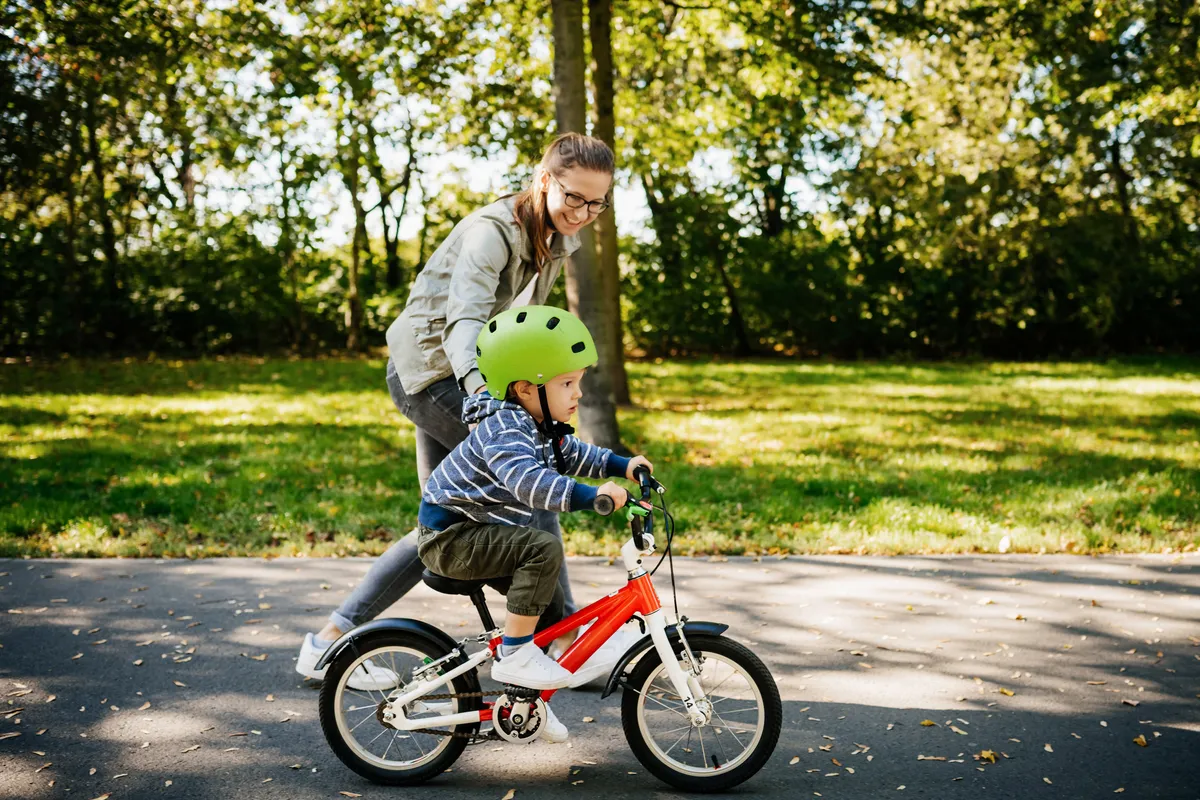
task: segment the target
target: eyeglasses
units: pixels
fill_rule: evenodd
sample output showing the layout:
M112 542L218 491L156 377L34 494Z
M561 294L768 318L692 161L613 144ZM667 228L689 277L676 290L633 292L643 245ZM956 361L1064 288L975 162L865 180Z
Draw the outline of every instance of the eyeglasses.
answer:
M565 202L568 207L575 209L579 209L586 206L589 214L598 215L602 213L612 205L609 202L600 200L593 201L589 201L585 198L575 193L568 191L558 178L551 173L548 173L551 177L564 193Z

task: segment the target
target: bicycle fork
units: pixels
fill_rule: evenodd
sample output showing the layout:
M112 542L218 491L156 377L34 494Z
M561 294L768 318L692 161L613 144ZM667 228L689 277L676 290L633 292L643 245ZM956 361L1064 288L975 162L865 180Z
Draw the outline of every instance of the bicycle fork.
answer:
M695 727L707 725L711 720L712 708L701 687L698 679L699 667L684 637L682 619L677 627L684 648L687 670L680 666L679 660L666 634L666 622L663 612L661 608L643 616L655 647L661 658L666 674L685 707L691 724Z

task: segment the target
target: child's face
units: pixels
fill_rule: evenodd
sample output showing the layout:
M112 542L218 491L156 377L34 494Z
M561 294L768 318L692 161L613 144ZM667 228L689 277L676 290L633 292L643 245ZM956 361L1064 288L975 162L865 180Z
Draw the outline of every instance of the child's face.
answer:
M568 423L577 410L579 401L583 395L580 384L586 370L582 369L556 376L545 384L547 399L552 419L564 423ZM527 382L520 382L515 389L522 406L539 422L543 421L540 403L536 386Z

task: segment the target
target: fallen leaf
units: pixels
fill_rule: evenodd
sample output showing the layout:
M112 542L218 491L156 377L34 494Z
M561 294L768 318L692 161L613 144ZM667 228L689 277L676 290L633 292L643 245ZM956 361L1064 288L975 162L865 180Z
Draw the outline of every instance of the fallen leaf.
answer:
M1106 684L1106 681L1087 681L1087 685L1101 686Z
M1132 740L1141 747L1148 747L1147 741L1143 735L1140 734Z
M189 747L179 752L186 753L194 751L200 749L200 745L196 744Z
M1003 687L998 688L999 693L1000 693L1010 697L1015 696L1015 692Z
M948 759L946 757L934 756L918 755L917 760L920 761L945 761Z
M180 687L187 688L187 684L177 680L172 681L176 686Z
M1044 745L1044 751L1051 753L1055 752L1054 751L1051 745L1051 744L1048 743Z
M21 736L20 732L7 732L9 733L0 734L0 740L4 740Z
M996 762L996 755L995 751L989 750L983 750L974 756L975 760L986 761L995 765Z
M1043 777L1043 781L1048 785L1052 785L1052 781L1047 777Z
M273 694L268 694L265 699L266 702L275 702L275 698Z
M932 720L926 719L921 721L920 725L926 727L935 726L938 724ZM889 729L891 727L889 724Z
M501 800L513 800L515 793L515 789L510 789L504 796Z
M143 711L151 707L152 704L148 701L147 701L143 703L143 705L139 707L138 711Z
M134 666L139 666L139 667L143 664L143 660L142 659L138 659L133 662L132 662Z
M355 798L362 797L362 795L357 793L346 791L340 791L339 794L346 797Z
M789 761L789 765L793 765L798 764L800 760L799 756L795 756Z
M1131 706L1136 707L1141 703L1138 701L1127 699L1122 699L1122 703Z
M956 726L952 725L951 724L950 729L954 732L961 735L968 735L967 732L962 730Z
M111 796L108 792L104 794L96 797L91 800L109 800L107 799Z
M585 723L592 723L595 721L593 717L589 716L586 716L581 719Z

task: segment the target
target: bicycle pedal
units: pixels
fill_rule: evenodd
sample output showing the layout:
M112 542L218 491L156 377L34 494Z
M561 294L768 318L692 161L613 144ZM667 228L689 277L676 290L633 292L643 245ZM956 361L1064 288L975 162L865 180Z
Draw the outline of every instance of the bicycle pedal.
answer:
M536 700L541 694L541 690L506 684L503 688L504 694L514 701L529 701Z

